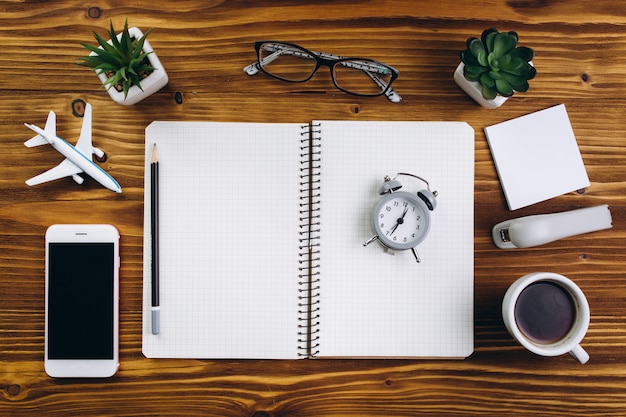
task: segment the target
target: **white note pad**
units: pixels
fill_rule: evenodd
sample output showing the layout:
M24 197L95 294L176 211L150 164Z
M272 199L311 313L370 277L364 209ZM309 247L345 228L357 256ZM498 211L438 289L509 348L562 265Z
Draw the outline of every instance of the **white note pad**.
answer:
M491 126L484 129L509 208L514 210L540 202L570 192L590 186L590 184L582 158L564 104L556 106Z

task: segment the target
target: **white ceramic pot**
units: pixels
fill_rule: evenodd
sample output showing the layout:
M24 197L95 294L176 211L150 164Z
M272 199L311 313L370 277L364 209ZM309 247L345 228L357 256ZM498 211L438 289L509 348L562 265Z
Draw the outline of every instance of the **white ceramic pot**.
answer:
M501 106L509 97L500 96L500 94L491 100L487 100L482 96L480 83L476 81L470 81L466 79L463 74L464 64L462 61L458 66L454 74L454 80L461 89L483 107L488 108L496 108Z
M131 86L125 99L124 92L117 91L112 85L107 91L113 100L118 103L124 105L131 105L135 104L158 91L168 83L168 76L158 57L152 48L148 40L146 39L143 46L143 50L147 53L151 52L147 57L151 66L156 69L141 81L141 89L136 86ZM138 39L143 36L143 32L136 27L130 27L129 32L131 37ZM107 80L107 76L101 72L98 76L103 84ZM122 35L121 33L116 36L120 39ZM96 55L93 52L89 55Z

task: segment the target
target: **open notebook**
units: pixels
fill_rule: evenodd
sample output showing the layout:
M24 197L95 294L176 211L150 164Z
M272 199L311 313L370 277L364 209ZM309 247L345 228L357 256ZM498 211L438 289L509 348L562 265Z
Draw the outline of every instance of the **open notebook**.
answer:
M309 124L182 122L154 122L146 128L143 338L143 352L147 357L285 359L336 357L466 357L473 352L473 249L474 131L464 122L315 121ZM411 251L401 251L390 257L379 244L363 245L372 235L371 216L383 178L400 172L414 173L427 180L438 195L429 236L418 247L422 263L416 263ZM151 334L150 160L153 144L157 144L160 163L160 335ZM417 192L424 184L403 179L403 191Z

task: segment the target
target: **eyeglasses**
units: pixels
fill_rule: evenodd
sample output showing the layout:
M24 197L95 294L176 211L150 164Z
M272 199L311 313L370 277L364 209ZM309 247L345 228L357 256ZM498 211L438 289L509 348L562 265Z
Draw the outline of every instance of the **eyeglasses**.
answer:
M248 75L254 75L261 71L274 78L284 81L297 83L309 81L322 65L329 67L333 83L340 90L358 96L374 96L385 95L391 102L399 102L403 99L391 87L392 82L398 77L399 71L392 67L374 60L363 58L350 58L319 52L311 51L294 44L275 41L258 41L254 43L258 61L243 68Z

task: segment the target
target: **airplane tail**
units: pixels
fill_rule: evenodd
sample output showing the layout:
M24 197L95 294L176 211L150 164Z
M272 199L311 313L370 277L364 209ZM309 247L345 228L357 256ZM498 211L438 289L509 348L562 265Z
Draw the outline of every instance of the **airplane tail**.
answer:
M48 135L52 137L56 137L56 114L52 111L50 111L46 123L45 127L43 131ZM25 146L30 148L31 147L39 146L50 143L40 134L37 135L28 140L24 144ZM28 128L38 133L42 130L34 125L24 123Z

